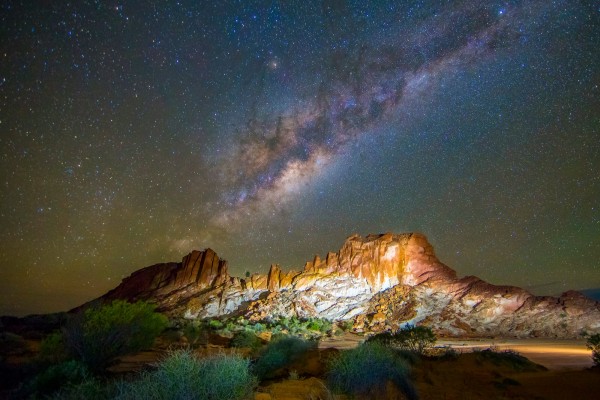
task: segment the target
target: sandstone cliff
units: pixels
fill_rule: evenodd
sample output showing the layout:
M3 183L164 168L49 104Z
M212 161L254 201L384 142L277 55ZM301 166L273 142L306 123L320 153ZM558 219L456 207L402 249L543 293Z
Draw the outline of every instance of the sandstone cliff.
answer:
M439 261L425 236L417 233L401 234L368 235L365 239L357 235L349 237L338 253L328 253L323 260L318 256L306 263L302 271L284 271L277 265L272 265L267 275L256 274L244 279L229 276L226 261L220 259L213 250L194 251L184 257L181 263L157 264L135 272L113 290L101 297L101 301L122 298L130 300L142 299L156 301L162 311L173 316L189 318L202 318L230 315L243 315L256 321L280 315L317 316L334 320L353 320L355 329L376 331L396 328L405 323L422 323L432 327L440 334L455 336L500 336L576 337L583 332L600 332L600 304L574 292L568 292L557 298L535 296L518 287L493 285L474 277L459 278L453 270Z

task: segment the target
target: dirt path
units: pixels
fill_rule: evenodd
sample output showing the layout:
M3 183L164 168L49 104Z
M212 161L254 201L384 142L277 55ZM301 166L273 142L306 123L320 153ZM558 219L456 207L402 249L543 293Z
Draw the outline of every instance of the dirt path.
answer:
M471 351L478 348L483 349L491 347L495 347L501 350L514 350L533 361L552 370L581 370L592 366L591 352L585 348L585 340L541 339L444 339L437 341L436 346L449 346L459 351ZM356 334L346 333L340 336L322 339L318 348L350 349L359 345L365 338Z
M437 345L447 345L459 350L469 350L475 348L483 348L496 347L500 350L513 350L518 352L532 361L542 365L552 370L563 370L568 369L572 370L589 368L593 365L591 357L591 352L585 347L585 340L541 339L501 339L495 340L484 339L480 340L442 340L438 341Z

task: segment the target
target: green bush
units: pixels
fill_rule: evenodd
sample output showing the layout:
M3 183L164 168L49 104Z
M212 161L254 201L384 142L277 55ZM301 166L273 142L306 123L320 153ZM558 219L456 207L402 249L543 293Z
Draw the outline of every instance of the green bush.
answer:
M62 400L106 400L113 399L115 395L115 385L111 383L101 381L92 377L93 378L88 378L77 384L70 384L65 386L53 395L48 397L51 399Z
M132 382L122 382L118 384L114 398L123 400L152 399L160 400L181 399L234 400L251 398L256 384L256 378L250 374L248 360L236 355L220 355L202 359L198 358L188 351L178 351L170 354L164 361L160 363L155 371L142 373L141 378Z
M26 342L24 338L16 334L9 332L0 332L0 355L17 354L21 354L27 351L27 346Z
M47 395L51 395L63 387L70 385L77 384L82 382L89 377L89 372L84 364L75 360L71 360L59 364L53 365L49 367L34 377L25 390L28 393L40 396Z
M272 333L278 333L286 331L291 335L300 336L308 338L316 338L332 330L332 324L330 320L319 318L298 318L297 316L287 317L280 316L280 317L268 321L268 326Z
M273 337L271 342L264 348L253 367L253 371L261 380L267 378L278 369L285 367L297 360L306 352L316 347L315 343L293 336Z
M440 349L439 359L444 360L456 360L458 359L460 355L458 351L450 346L444 346L444 347Z
M352 320L345 320L340 323L340 328L344 331L348 332L352 330L354 325L354 321Z
M193 347L203 344L207 344L209 334L203 323L199 321L190 321L184 326L183 331L183 335L187 340L188 344Z
M386 332L371 337L366 341L371 342L377 342L386 346L398 349L407 350L422 354L436 343L436 336L430 328L423 326L408 325L405 327L400 329L394 333Z
M41 362L55 364L65 361L69 359L69 354L64 341L64 335L58 331L52 333L42 340L40 347L40 351L38 358Z
M596 333L598 334L591 335L587 338L586 345L587 348L592 351L592 359L595 366L600 366L600 333Z
M520 372L527 371L537 371L546 370L546 368L531 361L514 350L504 350L500 351L490 348L482 350L474 350L477 354L477 361L488 361L497 366L506 366Z
M326 333L332 329L332 325L330 321L326 319L316 318L309 318L305 323L306 329L311 330L317 331L322 333Z
M256 349L261 346L262 342L253 332L249 331L242 331L235 334L231 342L231 346L237 348L247 348Z
M391 381L410 399L417 399L417 394L409 378L409 366L405 360L380 343L363 343L354 349L341 352L338 356L329 360L327 368L327 381L332 390L352 396L367 396L371 398L385 398L387 383Z
M210 320L209 325L210 328L214 330L217 330L223 328L224 324L219 320L213 319L215 320Z
M85 363L93 371L98 372L105 368L115 357L139 351L152 345L157 335L161 333L167 325L167 320L165 316L154 312L154 306L144 302L130 303L120 300L116 300L110 304L95 308L90 308L72 318L67 325L63 333L66 346L73 356Z

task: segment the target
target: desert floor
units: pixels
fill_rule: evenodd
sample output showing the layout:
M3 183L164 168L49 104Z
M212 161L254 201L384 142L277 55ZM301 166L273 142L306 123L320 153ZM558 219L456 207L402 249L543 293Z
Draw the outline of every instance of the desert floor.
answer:
M424 357L412 365L411 378L421 400L436 399L452 400L487 399L534 399L538 400L589 399L600 400L600 368L591 368L592 362L584 340L515 339L470 339L441 339L436 343L439 347L450 346L458 352L458 356L446 358ZM309 352L289 366L283 369L272 379L260 383L255 394L255 400L344 400L348 397L331 393L325 385L327 360L343 350L355 347L365 339L361 336L347 333L341 336L321 339L318 349ZM164 357L168 348L173 348L168 343L159 341L154 349L122 358L120 363L111 368L116 377L142 369ZM482 358L477 349L483 350L491 347L500 351L507 349L516 351L542 367L533 364L525 369L503 362L499 363ZM200 356L232 351L250 354L251 350L229 349L225 338L211 338L211 343L196 349ZM389 384L386 392L356 399L403 399L402 394ZM14 358L13 363L25 362Z
M475 349L481 349L494 348L498 350L514 350L536 363L540 364L551 370L580 370L589 368L593 365L589 350L586 349L585 340L543 339L470 339L441 339L437 341L436 347L448 346L460 352L469 352ZM319 345L319 349L334 348L341 350L353 348L363 341L363 337L352 334L346 334L339 337L324 338Z
M518 352L532 361L542 365L551 370L579 370L592 367L593 364L590 356L590 352L585 345L585 340L537 339L498 339L494 340L484 339L478 340L438 340L437 346L450 346L455 349L460 350L471 350L475 348L487 348L494 347L500 350L513 350Z
M413 367L414 382L421 399L534 399L538 400L589 399L600 399L600 368L592 368L591 352L586 349L584 340L537 339L442 339L437 342L437 346L450 346L462 354L455 360L424 360ZM516 351L530 360L547 368L546 370L519 371L510 366L481 361L473 350L483 350L488 348ZM347 334L342 337L321 340L320 348L348 349L356 346L364 339L356 335ZM301 397L287 397L280 395L271 399L292 399ZM392 394L387 398L403 398ZM277 394L282 393L283 388L279 386ZM312 390L317 391L316 385Z
M562 400L568 399L595 400L600 399L600 368L591 369L592 360L583 340L535 339L442 339L437 342L437 347L450 346L461 355L455 359L443 360L425 358L412 367L413 381L421 400L515 399ZM325 367L328 357L334 356L339 351L355 347L365 340L363 336L347 333L341 336L324 338L320 341L318 351L312 352L281 372L278 378L260 384L254 400L346 400L346 396L332 394L325 386ZM519 370L507 364L482 361L474 350L482 349L515 350L533 362L546 368ZM156 352L147 352L124 358L122 363L115 368L115 372L137 369L160 358ZM240 351L225 348L219 343L202 347L197 351L202 355L226 351ZM391 388L386 394L368 397L362 399L403 399L402 394ZM291 370L298 375L299 379L290 379Z

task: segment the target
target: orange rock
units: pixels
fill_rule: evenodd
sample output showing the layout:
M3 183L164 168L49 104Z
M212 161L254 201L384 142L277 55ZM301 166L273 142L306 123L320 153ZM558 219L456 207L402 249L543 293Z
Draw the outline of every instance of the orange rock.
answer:
M181 263L158 264L134 272L117 287L101 297L100 302L114 299L149 300L157 303L159 310L178 317L205 318L238 313L254 321L279 316L320 316L335 320L354 320L356 329L361 330L370 325L378 329L398 326L404 323L426 323L451 335L471 334L523 336L535 334L541 336L576 337L581 331L600 332L600 304L586 298L576 292L568 292L557 298L535 296L518 287L493 285L475 277L458 278L456 272L439 261L426 237L419 233L392 234L387 233L379 235L350 236L337 253L328 252L324 260L317 255L299 272L283 272L278 264L273 264L267 275L255 274L245 279L229 277L227 262L219 258L213 250L193 251L184 257Z

